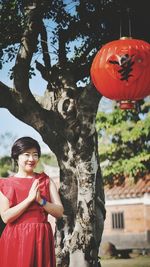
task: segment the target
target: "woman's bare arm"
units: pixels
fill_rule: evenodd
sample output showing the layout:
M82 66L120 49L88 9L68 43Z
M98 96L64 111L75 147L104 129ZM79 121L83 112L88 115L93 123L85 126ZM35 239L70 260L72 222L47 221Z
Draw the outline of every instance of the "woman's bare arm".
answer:
M52 179L50 179L50 184L49 188L50 192L51 202L48 202L48 200L44 206L43 206L46 212L48 213L56 218L62 217L64 210L63 206L61 202L60 197L57 190L56 186ZM40 197L38 200L39 205L40 204L42 200Z

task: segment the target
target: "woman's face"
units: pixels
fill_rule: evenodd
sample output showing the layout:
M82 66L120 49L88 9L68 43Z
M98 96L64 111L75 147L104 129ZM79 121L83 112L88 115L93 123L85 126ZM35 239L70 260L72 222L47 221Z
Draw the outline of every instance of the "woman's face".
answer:
M38 152L36 148L32 148L27 150L26 151L18 156L18 162L17 160L18 164L19 170L25 171L25 172L29 173L33 171L37 164L39 160Z

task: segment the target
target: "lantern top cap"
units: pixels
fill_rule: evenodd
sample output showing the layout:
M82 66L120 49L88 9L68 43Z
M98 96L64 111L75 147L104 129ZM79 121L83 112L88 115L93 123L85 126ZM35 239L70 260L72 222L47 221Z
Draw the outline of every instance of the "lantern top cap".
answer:
M132 39L132 37L122 36L124 37L120 37L120 40Z

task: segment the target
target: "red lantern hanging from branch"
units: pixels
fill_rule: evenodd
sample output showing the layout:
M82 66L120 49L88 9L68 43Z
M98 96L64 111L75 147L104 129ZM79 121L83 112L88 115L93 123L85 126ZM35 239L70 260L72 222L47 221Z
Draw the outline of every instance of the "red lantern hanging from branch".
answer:
M96 55L93 61L91 68L91 77L94 84L97 90L104 96L108 98L113 100L120 101L120 108L125 109L133 108L136 101L144 98L150 94L150 44L142 40L135 39L129 38L121 38L121 39L110 42L103 46L100 50Z

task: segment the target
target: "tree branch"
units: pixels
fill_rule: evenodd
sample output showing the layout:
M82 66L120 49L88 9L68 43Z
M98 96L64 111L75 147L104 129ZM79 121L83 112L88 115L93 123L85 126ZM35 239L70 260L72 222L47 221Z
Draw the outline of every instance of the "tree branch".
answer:
M59 32L59 48L58 52L59 60L59 64L62 66L67 63L66 50L66 45L65 47L66 43L66 39L65 30L60 29Z
M43 138L43 139L49 146L53 152L57 154L61 151L60 147L61 147L63 142L65 142L65 138L63 135L64 121L59 118L58 114L53 112L54 111L49 111L42 108L38 102L30 100L27 104L26 102L22 102L22 99L17 91L10 88L1 82L0 83L0 107L2 107L6 108L17 118L27 124L31 126L39 132Z
M48 49L47 40L47 34L44 23L42 23L41 32L41 43L43 54L43 58L45 65L45 66L48 72L49 70L50 72L51 66L51 61Z
M0 82L0 97L1 95L0 100L0 107L7 108L8 108L10 104L12 99L11 92L11 88L10 88L4 84L5 83Z
M16 90L25 98L30 94L29 85L29 73L30 65L33 53L35 50L37 46L37 38L39 33L41 29L42 18L39 11L36 7L32 9L29 7L30 8L26 8L27 26L26 30L24 32L21 42L20 48L17 57L14 69L14 85Z
M40 72L43 79L47 81L49 81L50 77L50 73L47 68L40 63L41 62L35 61L36 65L36 69Z

